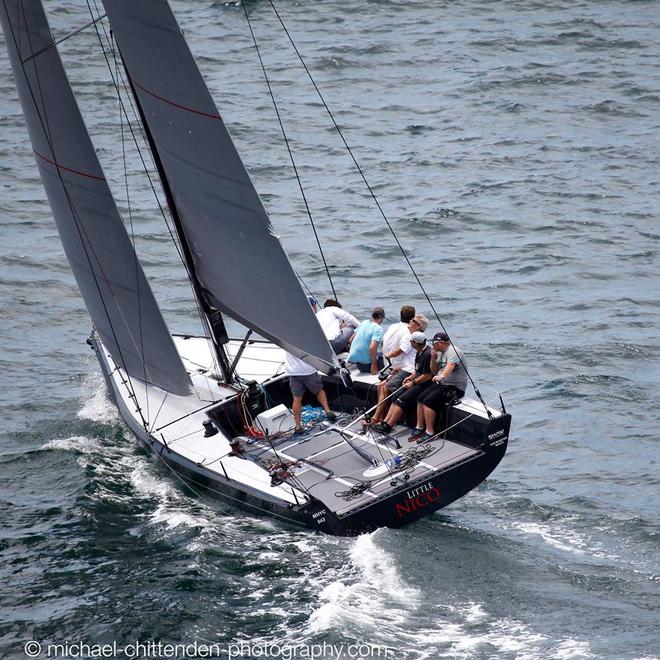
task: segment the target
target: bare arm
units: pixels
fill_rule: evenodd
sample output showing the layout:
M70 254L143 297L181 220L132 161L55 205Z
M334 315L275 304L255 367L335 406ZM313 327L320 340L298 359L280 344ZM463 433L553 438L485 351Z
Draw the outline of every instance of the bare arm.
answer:
M403 350L399 347L383 356L389 359L396 357L402 354Z
M438 354L436 350L432 348L430 366L432 374L434 375L438 373L439 367L437 363L437 354Z
M422 374L414 373L409 376L403 381L403 385L409 388L415 385L421 384L430 380L434 376L430 373Z
M378 371L377 358L377 351L379 342L374 340L370 344L369 349L371 360L371 373L375 375Z
M400 343L398 347L390 352L383 357L385 357L390 359L398 356L410 350L410 344L409 337L405 337Z
M436 382L440 382L446 377L450 375L453 371L457 363L452 362L448 362L441 373L432 378ZM437 372L437 366L436 369Z
M432 378L432 374L428 373L429 374L424 374L416 377L415 382L415 384L421 384L428 381Z

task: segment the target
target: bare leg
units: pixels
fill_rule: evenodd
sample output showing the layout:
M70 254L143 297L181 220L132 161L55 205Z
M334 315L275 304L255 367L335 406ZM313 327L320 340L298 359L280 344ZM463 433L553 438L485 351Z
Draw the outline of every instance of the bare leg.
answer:
M419 402L417 405L417 413L416 428L421 429L425 428L424 406Z
M424 420L426 424L425 430L427 434L431 435L435 435L435 429L436 411L426 405L422 405L423 411Z
M385 405L383 402L387 395L386 381L384 381L379 383L378 388L378 406L375 412L372 417L372 422L377 423L381 421L384 416L385 410Z
M384 421L391 427L394 427L398 422L403 414L403 410L397 403L392 404L388 413Z
M295 427L298 428L301 426L301 418L302 400L302 396L299 397L293 396L292 410L294 418Z
M325 391L322 388L316 395L317 399L323 408L324 412L327 414L330 410Z

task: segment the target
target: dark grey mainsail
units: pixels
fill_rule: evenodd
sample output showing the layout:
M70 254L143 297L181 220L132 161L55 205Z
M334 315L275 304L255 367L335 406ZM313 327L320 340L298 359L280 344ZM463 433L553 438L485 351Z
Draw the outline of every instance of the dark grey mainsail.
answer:
M312 312L302 289L226 129L166 0L136 1L102 0L164 173L193 261L195 274L210 304L312 365L327 372L337 365L337 360Z
M104 176L55 47L48 48L53 38L40 0L2 0L0 16L34 153L66 255L97 331L113 358L130 376L153 384L175 394L186 395L191 393L191 384L139 263Z

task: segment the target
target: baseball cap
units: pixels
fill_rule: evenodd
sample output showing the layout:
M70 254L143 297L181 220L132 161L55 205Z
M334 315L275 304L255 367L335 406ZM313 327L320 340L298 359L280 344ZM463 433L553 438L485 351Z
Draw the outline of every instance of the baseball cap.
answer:
M418 331L410 334L410 341L415 343L422 344L426 343L427 339L426 335L422 332Z
M434 334L433 338L433 342L440 341L444 342L449 341L449 337L446 332L440 331Z

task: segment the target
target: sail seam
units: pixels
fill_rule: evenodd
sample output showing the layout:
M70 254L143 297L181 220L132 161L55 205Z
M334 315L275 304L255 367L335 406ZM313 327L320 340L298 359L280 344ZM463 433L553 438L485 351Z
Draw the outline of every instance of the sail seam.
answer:
M33 153L38 157L44 161L54 166L59 169L81 176L92 179L100 181L106 181L105 177L91 174L72 168L63 165L57 162L46 157L33 149Z
M215 120L220 120L223 118L218 114L212 114L181 104L175 102L159 95L138 83L133 78L132 80L133 84L141 90L153 97L161 101L170 105L189 112Z
M122 363L126 371L128 386L135 397L135 391L121 347L108 308L101 292L101 287L92 260L85 244L86 240L92 251L101 272L103 279L113 298L113 302L118 306L110 282L103 272L102 266L97 256L82 224L78 212L59 168L55 162L57 174L65 197L70 209L79 238L84 252L116 346ZM34 72L36 85L41 104L40 109L35 92L30 82L26 69L26 65L20 64L28 91L30 95L47 144L54 158L56 156L53 139L46 109L46 105L36 60L32 58L31 63ZM20 12L23 17L28 47L31 53L34 53L30 31L30 26L25 12L25 8L21 3ZM15 41L15 37L8 12L5 6L9 28ZM137 411L144 422L139 405ZM127 326L129 336L133 339L128 324ZM20 63L20 51L16 52ZM17 23L21 17L17 15ZM126 323L122 313L122 320ZM20 35L20 23L18 31Z
M182 253L182 247L179 243L171 227L158 195L133 126L125 105L122 100L120 90L120 82L127 94L127 98L141 137L147 146L146 151L151 157L151 162L156 170L157 168L154 157L149 147L145 129L138 115L126 81L117 62L113 36L109 38L102 21L93 21L94 28L112 81L128 128L130 132L138 155L161 215L180 260L188 275L188 281L192 290L192 295L201 324L205 326L204 314L201 308L195 292L194 286L191 280L186 261ZM115 75L113 71L97 24L101 26L105 38L112 53L115 64ZM89 0L87 0L87 6L91 17L95 18ZM213 362L218 372L217 358L213 354ZM94 0L94 4L97 14L100 14L96 1Z

